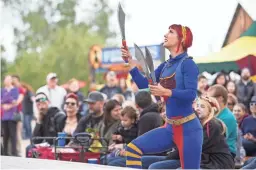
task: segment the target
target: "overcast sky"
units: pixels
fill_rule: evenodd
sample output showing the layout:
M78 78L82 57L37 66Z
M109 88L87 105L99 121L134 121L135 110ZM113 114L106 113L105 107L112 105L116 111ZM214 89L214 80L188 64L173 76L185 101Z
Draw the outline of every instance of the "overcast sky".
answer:
M189 52L191 56L204 56L213 51L217 51L220 49L227 31L237 5L237 0L122 0L121 3L124 4L124 11L130 15L126 22L126 36L128 45L133 45L133 43L137 43L139 45L147 45L160 44L163 40L163 36L166 32L169 26L170 25L175 23L185 25L191 28L194 35L193 45L190 49ZM14 59L16 52L15 48L12 44L13 39L14 39L12 26L13 24L20 25L19 21L12 16L9 9L3 9L2 3L0 6L1 16L0 21L1 25L0 41L6 46L8 59L10 62ZM116 30L119 34L119 30L116 13L111 19L111 28ZM109 0L111 7L117 8L118 0ZM91 0L83 0L83 6L93 1ZM119 42L121 38L120 35L113 41Z

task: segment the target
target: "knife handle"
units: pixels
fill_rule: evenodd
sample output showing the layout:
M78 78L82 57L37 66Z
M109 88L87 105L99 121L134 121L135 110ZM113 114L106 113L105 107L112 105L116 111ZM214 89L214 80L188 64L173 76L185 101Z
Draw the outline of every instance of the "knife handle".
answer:
M157 83L155 83L151 80L153 79L148 79L149 84L152 85L157 85ZM161 97L159 96L155 96L155 97L158 102L161 101Z
M127 43L126 45L126 40L122 40L122 45L126 51L127 49L128 51ZM123 59L125 60L125 64L129 64L127 59Z

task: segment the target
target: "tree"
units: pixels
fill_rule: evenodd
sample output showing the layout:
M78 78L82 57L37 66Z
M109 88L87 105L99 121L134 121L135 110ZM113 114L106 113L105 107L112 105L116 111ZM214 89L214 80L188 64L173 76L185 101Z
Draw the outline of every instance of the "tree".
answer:
M88 81L89 76L88 53L91 45L98 44L104 46L106 43L108 38L115 36L115 33L110 31L109 26L109 18L114 11L108 7L107 0L97 0L93 1L94 5L89 15L92 18L88 20L82 20L85 22L76 23L76 15L75 8L79 5L77 0L69 0L57 1L47 0L41 1L37 0L36 8L34 9L27 8L25 9L16 7L25 6L35 0L10 0L4 4L12 9L14 6L17 12L21 17L26 29L15 28L16 43L18 48L18 55L13 63L7 71L11 73L16 73L21 76L22 80L29 83L36 89L45 83L45 78L48 72L56 72L60 78L60 83L63 83L74 77L78 79Z

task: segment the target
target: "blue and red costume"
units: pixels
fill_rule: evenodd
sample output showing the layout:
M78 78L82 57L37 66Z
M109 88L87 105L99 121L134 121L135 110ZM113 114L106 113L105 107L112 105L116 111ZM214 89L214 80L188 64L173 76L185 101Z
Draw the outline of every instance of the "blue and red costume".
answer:
M189 169L200 169L200 164L203 140L203 134L202 127L198 118L195 118L185 123L180 125L167 124L163 127L152 130L145 134L137 138L127 145L127 150L126 154L127 158L126 163L127 167L141 168L141 155L147 154L160 153L172 148L174 142L178 148L182 168ZM159 66L155 71L157 82L161 84L165 88L171 89L172 93L171 97L166 98L166 115L168 119L175 120L186 117L193 114L192 104L196 97L197 89L197 80L199 71L197 66L192 59L188 57L186 50L185 52L173 58L170 55L170 58ZM148 88L148 80L140 72L136 66L130 72L132 78L140 89Z

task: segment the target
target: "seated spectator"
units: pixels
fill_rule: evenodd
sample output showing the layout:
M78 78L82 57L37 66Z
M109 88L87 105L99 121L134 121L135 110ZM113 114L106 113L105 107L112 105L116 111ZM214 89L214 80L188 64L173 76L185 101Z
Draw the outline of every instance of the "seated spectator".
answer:
M95 91L94 91L90 93L89 94L87 99L85 99L85 102L87 102L89 106L89 110L87 115L82 117L79 122L75 131L74 134L77 133L85 132L89 129L93 129L99 131L100 124L102 123L103 119L103 114L104 98L103 94L99 92Z
M145 91L141 91L137 93L135 97L135 103L137 108L140 113L139 113L138 132L138 136L142 135L147 132L151 130L161 126L162 124L162 118L159 112L158 104L152 103L152 99L150 93Z
M216 100L212 98L200 97L195 108L195 112L196 111L203 126L204 138L203 147L202 149L201 168L206 169L229 169L234 168L234 161L229 149L228 145L226 144L225 135L224 135L226 128L223 122L213 117L218 111L218 104ZM142 165L144 169L176 169L180 167L180 164L178 151L175 147L171 152L169 152L167 156L142 156ZM125 166L125 159L123 162L120 158L118 159L109 161L109 165L114 165Z
M79 101L78 96L73 93L69 93L65 98L64 106L64 110L66 114L61 120L60 118L56 124L56 128L58 132L65 132L69 138L70 137L71 137L76 129L81 116L78 111L79 111ZM70 142L67 139L66 143Z
M247 110L245 105L241 103L239 103L235 105L233 109L233 112L236 118L239 128L240 128L243 121L247 116L248 118Z
M236 118L238 126L238 133L237 146L237 150L235 160L237 165L241 165L243 162L243 160L245 156L245 151L242 145L242 134L240 128L242 123L245 117L246 119L247 115L248 117L246 108L243 103L239 103L234 106L233 112Z
M206 94L206 93L208 86L207 78L205 76L201 75L198 77L198 85L197 92L203 95Z
M233 94L229 93L228 94L227 106L232 112L234 107L238 102L237 97Z
M163 123L162 118L159 112L158 113L159 109L157 104L152 102L152 99L150 93L146 91L140 91L136 94L135 99L136 106L139 112L138 131L138 136L140 136L147 132L151 130L159 127L163 125ZM123 163L125 164L126 157L121 157L125 155L125 152L122 152L119 157L108 159L108 165L114 166L118 166Z
M207 94L208 96L216 98L220 107L220 111L221 112L217 113L216 117L224 122L227 128L227 134L226 132L227 139L227 143L232 154L235 159L237 148L236 149L237 135L237 126L236 119L234 115L227 107L228 92L227 91L224 86L217 84L218 85L211 86L208 90Z
M114 142L109 148L110 152L111 151L113 152L109 155L113 157L117 156L121 156L119 154L122 149L124 149L124 146L129 143L134 139L136 138L138 133L137 124L137 115L136 111L133 107L129 106L128 106L124 108L121 113L121 124L118 128L116 132L112 135L112 139Z
M103 110L103 120L102 125L101 123L99 130L100 128L100 136L107 140L109 146L110 145L113 143L112 136L117 130L118 127L120 123L121 111L121 106L119 102L115 100L109 100L109 101L105 103Z
M125 99L125 97L121 94L115 94L112 98L112 99L117 101L122 105L124 103Z
M214 80L212 85L221 85L225 87L226 87L227 81L228 81L227 78L226 74L222 72L219 72Z
M239 102L244 104L247 108L250 108L250 103L251 99L255 94L256 96L256 84L250 79L251 75L250 69L248 68L243 68L241 72L241 79L237 84L237 92L236 96L237 96Z
M226 86L226 88L228 92L229 93L235 95L236 95L236 89L237 91L235 82L231 81L229 81Z
M250 103L250 109L252 114L244 119L241 125L241 129L243 136L243 141L242 141L244 149L245 149L247 157L248 156L255 156L256 154L256 96L253 96Z
M56 124L65 117L65 114L56 107L49 107L49 102L48 98L46 94L42 92L40 92L35 95L36 106L39 112L39 116L38 116L36 124L32 137L56 137L58 132L56 128ZM36 144L41 143L44 141L43 139L37 139L39 140L34 140L35 145ZM32 148L35 147L30 145L26 148L26 155L28 155L28 151ZM47 142L51 145L53 144L53 140L45 140Z

